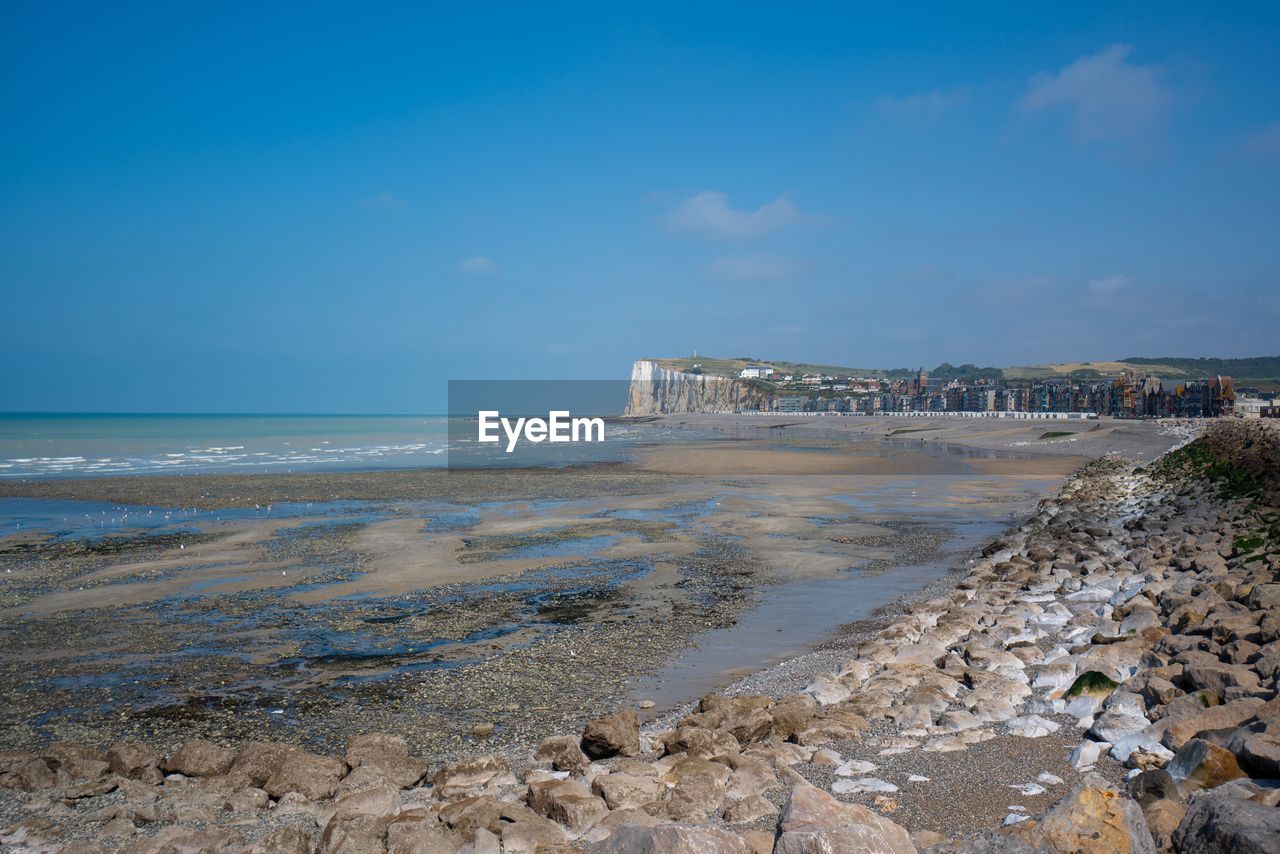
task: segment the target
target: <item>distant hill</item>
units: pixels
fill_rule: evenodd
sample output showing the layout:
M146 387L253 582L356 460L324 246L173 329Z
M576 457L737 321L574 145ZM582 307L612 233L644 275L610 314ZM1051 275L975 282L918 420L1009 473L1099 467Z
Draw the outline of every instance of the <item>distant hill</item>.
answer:
M1255 385L1267 389L1280 389L1280 355L1237 359L1165 357L1154 358L1136 357L1115 361L1099 361L1016 366L1002 368L944 364L928 370L930 376L945 379L971 380L979 378L1016 379L1070 378L1077 379L1114 377L1127 370L1168 379L1195 379L1219 374L1231 376L1241 385ZM828 365L747 357L725 358L699 356L686 358L653 360L672 370L689 371L697 364L703 373L715 376L736 377L747 364L769 364L782 374L818 374L863 377L902 378L915 374L915 368L874 368Z
M1135 357L1123 360L1129 364L1142 366L1158 364L1182 371L1184 376L1205 376L1217 374L1228 375L1235 377L1280 377L1280 356L1229 359L1211 358L1186 358L1164 357L1152 359Z
M1054 377L1069 378L1112 377L1127 369L1140 374L1152 374L1165 379L1196 379L1219 374L1233 377L1239 385L1254 385L1266 388L1280 388L1280 356L1268 356L1232 359L1212 358L1156 357L1132 357L1117 361L1105 361L1035 365L1004 368L1004 375L1009 378L1034 379Z
M737 377L743 368L750 364L760 364L772 366L780 373L797 375L817 374L866 377L882 377L890 375L889 371L875 369L793 362L782 360L757 359L748 357L724 358L698 356L686 358L666 358L653 360L667 368L684 372L690 371L697 364L703 373L715 376Z

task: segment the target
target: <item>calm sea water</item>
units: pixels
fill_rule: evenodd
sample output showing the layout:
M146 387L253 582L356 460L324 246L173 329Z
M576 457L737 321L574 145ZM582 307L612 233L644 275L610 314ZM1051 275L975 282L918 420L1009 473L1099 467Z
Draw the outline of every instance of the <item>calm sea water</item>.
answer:
M447 418L439 416L152 415L47 414L0 414L0 477L38 477L238 471L290 471L435 466L446 464Z

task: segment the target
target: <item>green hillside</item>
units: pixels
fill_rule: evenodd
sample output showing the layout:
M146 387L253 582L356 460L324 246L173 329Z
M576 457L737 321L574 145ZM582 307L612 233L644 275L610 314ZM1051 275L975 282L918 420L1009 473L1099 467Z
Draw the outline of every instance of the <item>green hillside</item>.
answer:
M750 364L758 364L769 365L782 374L817 374L868 377L888 376L890 372L874 369L762 359L748 357L722 358L699 356L695 358L664 358L655 360L665 367L675 370L688 371L695 365L699 365L703 373L716 376L737 377L742 369Z
M1196 377L1220 374L1235 377L1280 377L1280 356L1229 359L1213 358L1186 358L1164 357L1151 359L1134 357L1122 360L1133 365L1143 366L1158 364L1180 371L1183 376Z
M1230 359L1169 357L1150 358L1136 357L1121 360L1015 366L1001 368L976 366L972 364L954 365L947 362L928 370L930 376L965 381L979 378L1012 379L1077 379L1114 377L1127 370L1173 380L1196 379L1219 374L1233 377L1239 385L1258 386L1264 389L1280 389L1280 356ZM674 370L687 371L698 365L703 373L716 376L736 377L747 364L763 364L772 366L781 374L820 374L842 376L901 378L914 375L915 368L879 369L764 359L750 357L722 358L698 355L698 357L656 359L661 365Z
M1181 380L1197 379L1217 375L1231 376L1239 385L1258 386L1264 389L1280 389L1280 356L1230 359L1218 358L1151 357L1133 357L1116 361L1103 361L1020 366L1003 369L1007 378L1020 379L1113 377L1126 370L1140 374L1152 374L1164 379Z

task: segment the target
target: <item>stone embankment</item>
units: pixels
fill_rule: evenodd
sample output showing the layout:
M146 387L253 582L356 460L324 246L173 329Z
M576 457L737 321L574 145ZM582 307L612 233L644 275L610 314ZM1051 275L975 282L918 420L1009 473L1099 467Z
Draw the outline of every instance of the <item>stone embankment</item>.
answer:
M0 844L33 850L511 852L579 850L638 852L1126 852L1280 852L1280 432L1264 424L1229 423L1142 471L1119 461L1097 461L1073 478L1024 525L990 547L948 594L915 605L803 693L783 697L711 695L670 728L644 727L630 709L590 722L582 733L547 738L525 762L489 755L438 768L410 754L404 741L391 734L358 735L341 757L318 756L285 745L256 743L230 748L197 739L166 755L146 745L118 744L106 750L68 743L0 756L0 785L15 790L3 808L24 817L0 833ZM974 836L896 823L897 802L944 754L989 756L993 743L1018 762L1030 745L1063 737L1062 777L1028 766L1023 796L1060 789L1056 803L1034 813L1018 807ZM964 785L936 795L954 812L973 808ZM892 771L902 757L914 758L920 774ZM991 768L976 759L968 771L976 785Z

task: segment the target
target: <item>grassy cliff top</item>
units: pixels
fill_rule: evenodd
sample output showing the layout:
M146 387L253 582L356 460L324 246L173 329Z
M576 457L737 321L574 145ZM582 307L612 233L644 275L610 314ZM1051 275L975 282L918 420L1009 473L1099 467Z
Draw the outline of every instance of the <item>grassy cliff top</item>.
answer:
M700 365L703 373L716 376L737 377L742 369L748 365L756 364L772 366L778 373L799 375L816 374L868 377L886 376L888 372L883 370L794 362L783 360L754 359L745 357L733 358L699 357L695 358L661 358L652 360L667 368L680 371L687 371L695 365Z
M1147 374L1169 379L1198 379L1220 374L1233 377L1238 385L1255 385L1264 388L1280 388L1280 357L1234 358L1133 357L1117 361L1101 361L1036 365L1005 368L1004 375L1009 378L1035 379L1061 377L1117 376L1121 371L1130 370L1140 375Z
M1265 389L1280 389L1280 356L1231 358L1134 357L1115 361L1096 361L1031 365L1000 368L978 368L971 365L955 366L948 364L929 369L929 375L962 378L973 376L991 376L1009 379L1024 379L1114 377L1127 370L1174 380L1203 378L1217 374L1232 376L1239 385L1259 386ZM865 377L902 377L911 375L915 370L906 368L880 369L741 357L731 358L701 356L682 358L660 358L652 360L671 370L687 371L697 364L706 375L735 377L749 364L770 365L780 373L797 375L814 374Z

